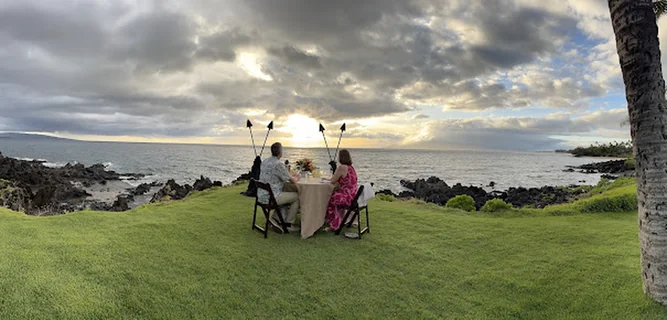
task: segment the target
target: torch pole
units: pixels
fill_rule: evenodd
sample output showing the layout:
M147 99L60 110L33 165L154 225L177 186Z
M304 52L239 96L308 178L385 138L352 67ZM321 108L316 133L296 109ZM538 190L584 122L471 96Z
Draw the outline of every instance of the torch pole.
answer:
M252 130L252 129L253 128L249 127L251 138L252 143L255 156L257 156L256 146L255 145L254 136Z

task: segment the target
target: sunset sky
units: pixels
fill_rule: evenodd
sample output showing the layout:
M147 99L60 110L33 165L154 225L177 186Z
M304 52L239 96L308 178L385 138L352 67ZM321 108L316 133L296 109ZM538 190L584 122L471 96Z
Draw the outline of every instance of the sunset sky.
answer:
M606 0L412 0L348 0L326 1L293 0L161 1L72 1L0 0L0 131L45 133L71 138L98 140L250 144L245 119L253 121L257 140L262 140L269 120L276 123L271 138L292 146L315 147L324 146L316 125L322 122L334 141L342 122L348 123L343 146L412 148L549 150L582 144L629 139L629 128L619 125L627 116L623 87ZM661 19L659 26L667 29L667 20ZM661 33L664 54L667 38Z

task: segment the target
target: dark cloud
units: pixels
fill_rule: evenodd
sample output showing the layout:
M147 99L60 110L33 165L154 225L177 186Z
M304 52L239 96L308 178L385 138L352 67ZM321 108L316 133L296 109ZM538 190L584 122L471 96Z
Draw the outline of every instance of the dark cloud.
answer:
M424 120L429 118L429 116L424 114L418 114L414 116L411 118L414 120Z
M293 65L302 66L306 68L321 68L320 58L318 56L309 54L297 48L288 45L280 48L273 47L268 49L268 53L281 59L285 63L289 65Z
M42 48L54 54L79 57L91 54L101 54L106 44L107 35L98 18L99 14L95 8L89 5L79 4L66 5L62 7L51 7L41 6L37 3L25 3L17 2L13 4L0 7L0 37L3 41L3 45L23 46L37 49Z
M246 17L249 21L270 34L274 33L279 34L294 43L322 43L326 45L349 45L348 41L357 42L360 31L372 26L384 17L400 15L405 16L421 16L423 9L418 1L404 0L350 0L328 1L290 0L242 0L239 5L249 7L247 11L250 15Z
M477 56L478 60L499 68L510 68L514 66L532 61L539 54L555 51L556 47L554 43L565 36L568 27L577 24L575 20L570 18L551 14L543 10L516 7L507 1L487 1L484 10L477 11L476 17L479 18L481 30L485 40L483 45L473 46L472 52ZM508 5L512 10L504 9Z
M237 128L245 119L244 114L227 112L223 114L210 110L206 112L194 113L183 110L177 110L160 114L139 114L119 113L112 108L102 107L95 108L87 107L74 107L41 109L39 113L18 111L5 118L12 121L2 121L3 125L0 130L9 131L52 132L65 132L90 135L127 136L164 136L181 137L204 136L218 136L216 129L225 128ZM29 108L24 106L24 111Z
M576 29L576 21L560 14L519 5L512 1L351 0L331 1L290 0L259 0L143 2L138 3L62 1L54 4L31 0L0 2L0 108L3 112L2 127L20 131L68 131L81 134L126 135L211 135L217 128L235 123L248 108L282 117L298 112L328 122L405 113L427 105L475 111L493 108L520 108L537 105L574 109L584 106L588 98L603 95L606 89L579 70L553 70L512 76L518 69L539 64L563 53L561 45ZM398 139L396 135L377 133L376 138ZM413 120L424 120L426 116L418 115Z
M114 46L113 53L114 58L124 62L135 63L138 71L153 73L167 71L189 70L192 65L193 58L196 48L195 39L195 24L187 17L181 14L169 12L153 12L139 16L119 29L112 41Z
M581 81L575 81L571 78L553 78L554 74L540 73L529 75L529 84L518 83L509 88L503 83L484 83L474 80L468 80L452 84L443 84L419 83L400 91L403 98L417 103L426 101L430 104L442 105L449 109L472 110L484 110L492 108L524 108L536 104L556 108L576 109L584 106L587 99L604 95L607 91L598 84Z
M489 46L476 46L471 49L477 61L484 62L494 67L503 68L510 68L514 66L532 61L535 57L534 52L526 51L524 52L515 50L511 50Z
M230 62L236 60L236 51L237 47L250 44L257 40L258 36L256 32L253 33L254 39L249 35L244 33L238 28L234 28L209 35L200 37L199 42L199 48L197 51L196 56L202 59L212 61L225 61Z
M241 81L201 83L197 88L200 94L209 95L215 100L220 102L221 107L233 110L248 108L268 109L278 116L284 116L294 113L301 113L320 120L331 121L347 118L361 118L373 116L378 116L407 111L412 108L396 101L393 97L384 95L374 92L346 90L346 87L355 86L355 82L351 80L342 83L335 81L329 82L307 81L301 81L288 73L273 72L272 69L267 71L274 77L273 83L256 79Z

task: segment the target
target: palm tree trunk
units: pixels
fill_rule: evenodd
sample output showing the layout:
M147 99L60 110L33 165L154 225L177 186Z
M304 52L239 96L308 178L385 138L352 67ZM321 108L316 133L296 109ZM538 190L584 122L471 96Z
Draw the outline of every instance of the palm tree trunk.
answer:
M663 304L667 304L667 114L665 96L665 84L662 73L656 16L652 8L652 0L608 0L625 87L636 166L638 203L639 233L643 286L646 294Z

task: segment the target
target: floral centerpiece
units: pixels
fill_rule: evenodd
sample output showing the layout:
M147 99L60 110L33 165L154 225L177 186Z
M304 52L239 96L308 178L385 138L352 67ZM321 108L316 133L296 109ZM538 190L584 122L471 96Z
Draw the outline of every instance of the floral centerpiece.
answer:
M312 159L305 158L296 161L296 170L303 172L307 172L310 173L314 172L317 168L316 167L313 163Z

